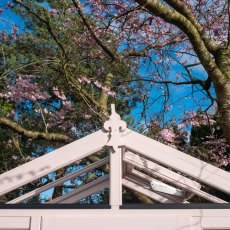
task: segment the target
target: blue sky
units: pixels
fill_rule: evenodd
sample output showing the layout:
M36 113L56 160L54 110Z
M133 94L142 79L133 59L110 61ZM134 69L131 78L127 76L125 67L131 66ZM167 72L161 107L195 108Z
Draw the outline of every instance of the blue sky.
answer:
M12 26L15 25L19 27L19 32L24 30L24 24L23 20L20 16L16 14L10 9L8 8L7 10L6 7L8 2L12 2L13 1L5 0L0 0L0 7L3 11L3 12L0 16L0 30L5 30L8 32L10 32ZM41 5L46 6L48 9L49 7L47 3L46 3L41 3Z
M207 102L200 100L205 96L201 92L197 92L194 96L198 101L194 101L191 95L186 98L182 99L181 98L187 95L191 94L191 86L184 85L178 86L170 85L170 88L172 95L168 104L172 104L173 108L166 115L166 120L172 119L170 118L173 117L177 119L182 115L184 111L189 110L196 110L201 107L206 109L207 105ZM3 30L10 32L12 25L15 25L19 27L19 32L23 32L24 26L23 19L19 16L15 14L9 9L6 10L4 9L8 1L0 0L2 4L0 7L3 9L3 13L0 16L0 31ZM178 71L182 71L182 69L179 65L175 64L171 68L169 79L175 79L175 76ZM202 79L206 78L205 71L201 68L203 67L199 67L194 69L193 74L198 77ZM162 105L162 100L160 100L153 105L150 110L150 113L157 113L161 109ZM137 120L140 116L140 112L142 109L142 105L139 103L139 107L133 110L132 113ZM151 97L155 98L163 92L154 88L151 92ZM41 194L44 196L48 196L52 193L52 189ZM201 102L201 105L197 104ZM142 72L140 70L140 75Z
M170 95L171 95L169 100L167 104L172 104L172 109L165 114L165 121L173 119L179 119L184 113L184 111L197 111L200 107L204 110L210 105L210 100L205 100L206 96L204 91L201 91L201 86L197 85L192 89L191 85L177 85L169 84ZM178 72L186 72L181 65L177 64L172 64L170 72L168 78L168 80L176 81L175 77ZM199 65L192 70L192 75L196 78L205 80L207 78L207 74L201 65ZM156 101L153 105L149 111L149 114L156 114L162 109L163 99L162 97L161 99ZM162 89L157 89L157 87L152 88L150 95L150 97L154 99L162 95L162 90L165 90L164 85L165 84L161 84ZM132 113L139 121L141 111L143 107L140 103L137 108L132 111ZM138 74L143 75L143 78L145 78L146 71L146 67L144 65ZM213 88L212 91L213 95L215 95ZM192 94L193 89L195 92ZM184 81L183 79L179 81ZM151 78L151 74L149 77Z
M207 101L203 101L204 94L200 92L196 92L194 95L197 100L195 102L191 94L191 90L192 92L191 86L187 85L176 86L174 85L169 85L170 89L171 89L172 95L168 103L168 104L172 104L172 110L166 113L166 120L173 118L178 118L182 115L184 111L189 110L196 110L201 107L204 109L206 108L208 104ZM5 6L7 5L8 0L0 0L2 4L0 7L3 9L3 13L0 16L0 30L5 30L10 33L11 28L14 24L19 27L19 33L23 32L24 26L23 19L19 16L12 12L12 10L10 9L5 10ZM178 71L183 71L182 67L177 64L173 64L171 68L169 79L175 79L175 76ZM198 67L193 70L193 75L203 79L206 75L204 70L202 67ZM149 112L152 113L157 113L161 109L163 101L160 100L154 103ZM132 111L132 116L133 114L138 121L140 117L140 113L142 109L142 105L140 103L137 108ZM151 90L151 97L155 98L162 94L162 90L158 90L156 87ZM146 67L141 67L144 68L140 72L140 74L144 73ZM47 4L42 4L47 7ZM189 95L188 98L184 96ZM180 98L185 97L184 100Z
M7 30L5 31L10 32L11 28L13 25L14 24L20 28L20 29L24 29L24 26L23 21L21 17L13 13L11 9L5 9L6 6L8 1L4 0L0 0L1 4L0 3L0 7L3 11L3 12L0 16L0 30Z

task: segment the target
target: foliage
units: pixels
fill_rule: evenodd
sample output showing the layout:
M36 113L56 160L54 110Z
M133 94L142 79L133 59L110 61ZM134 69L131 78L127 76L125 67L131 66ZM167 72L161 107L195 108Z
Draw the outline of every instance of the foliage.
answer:
M91 133L100 127L106 115L98 109L98 103L104 96L110 102L116 99L119 109L124 109L121 114L130 113L127 104L133 100L123 98L121 93L117 94L116 84L119 79L125 77L131 77L128 64L117 70L112 66L105 55L101 52L97 45L90 37L87 31L83 26L75 11L69 10L69 3L56 2L53 6L57 7L61 13L57 15L33 1L27 1L26 8L14 6L13 10L22 16L25 22L26 32L18 32L15 25L13 33L7 34L3 31L1 37L4 60L1 66L1 108L0 112L2 125L1 146L3 150L0 157L2 173L42 155L71 141ZM111 72L117 76L112 82L106 83L106 75ZM133 103L135 103L135 93L132 88L126 87L130 94L134 95ZM47 138L49 134L53 135L51 143ZM29 9L34 13L29 13ZM8 121L10 124L7 128Z
M135 108L137 112L130 123L134 127L145 130L147 134L171 146L187 152L193 155L201 157L200 151L204 154L206 160L223 168L229 164L230 124L230 85L229 81L230 63L229 1L223 0L208 1L172 0L155 1L137 0L91 0L83 1L69 0L65 1L15 0L0 10L0 15L6 10L12 10L23 18L26 28L19 28L14 22L10 32L2 30L0 36L1 44L0 51L0 126L2 131L0 137L2 150L0 162L2 171L7 170L71 141L86 135L98 129L109 114L108 104L115 101L120 114L128 119L127 115ZM216 113L221 118L216 122Z
M191 154L192 152L195 157L198 157L203 160L206 161L210 162L215 165L219 167L221 167L229 171L229 147L226 143L226 140L224 139L222 131L221 131L219 123L220 123L219 118L215 118L216 122L215 124L209 125L202 125L197 127L193 127L191 131L190 143L191 145Z

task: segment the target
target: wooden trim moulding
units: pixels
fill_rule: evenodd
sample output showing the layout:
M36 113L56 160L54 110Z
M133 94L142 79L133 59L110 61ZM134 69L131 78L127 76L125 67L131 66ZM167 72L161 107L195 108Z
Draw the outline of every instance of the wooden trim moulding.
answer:
M156 204L125 204L120 206L120 209L229 209L230 212L230 203L190 203L164 203L158 204L158 203Z
M120 209L229 209L230 211L230 203L225 204L213 203L191 203L187 204L181 203L173 203L169 204L124 204L120 206ZM0 210L3 209L111 209L111 206L107 204L81 205L83 204L3 204L5 205L0 205Z
M112 207L108 204L86 204L88 205L80 204L2 204L4 205L0 205L0 209L109 209Z

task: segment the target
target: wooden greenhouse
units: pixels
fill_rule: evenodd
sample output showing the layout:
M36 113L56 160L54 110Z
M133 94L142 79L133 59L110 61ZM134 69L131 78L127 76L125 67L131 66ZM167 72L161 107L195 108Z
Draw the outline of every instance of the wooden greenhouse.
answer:
M217 230L230 229L230 206L228 202L203 189L204 185L230 195L230 173L222 170L209 164L149 138L127 128L125 123L115 111L114 105L112 105L112 113L109 120L105 122L104 128L94 133L54 151L0 175L0 197L20 187L47 175L106 148L110 151L108 156L79 170L70 173L41 187L35 189L0 206L0 230L69 230L82 229L107 230L128 229L137 230L141 229L164 230ZM109 163L110 167L110 173L99 177L61 196L40 205L25 205L25 201L46 191L79 176L84 173L89 172ZM143 194L154 200L154 204L148 205L122 204L122 186ZM109 187L109 205L76 205L79 200L103 190ZM194 196L200 197L208 202L196 204L188 202Z

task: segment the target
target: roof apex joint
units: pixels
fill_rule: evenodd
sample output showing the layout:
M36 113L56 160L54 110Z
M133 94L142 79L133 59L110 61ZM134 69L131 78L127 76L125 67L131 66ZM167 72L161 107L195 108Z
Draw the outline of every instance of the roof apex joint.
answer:
M115 106L115 104L111 104L111 114L109 120L107 120L104 124L104 129L108 132L109 132L110 137L108 142L107 142L106 146L114 148L113 149L115 153L116 151L116 149L124 145L123 141L122 140L121 133L126 130L127 126L126 122L122 120L121 119L120 115L116 113Z

